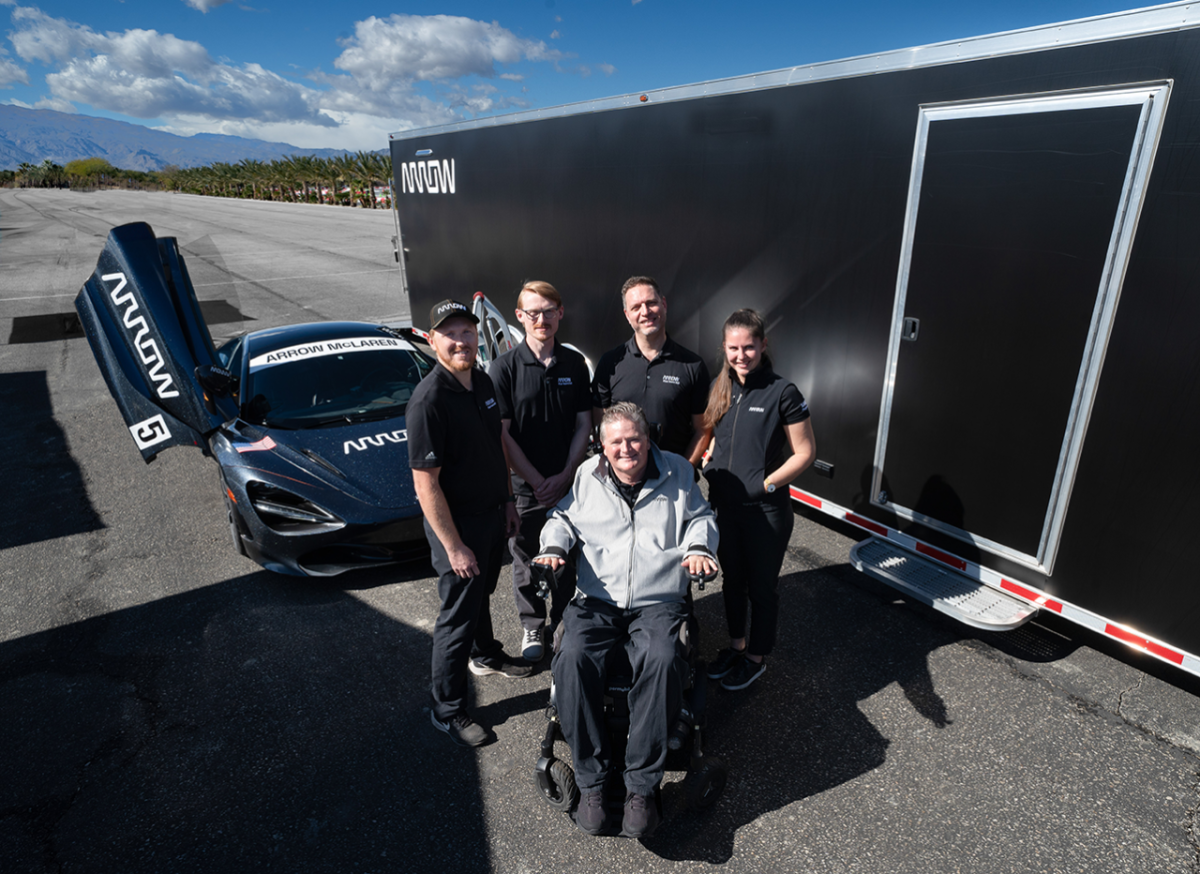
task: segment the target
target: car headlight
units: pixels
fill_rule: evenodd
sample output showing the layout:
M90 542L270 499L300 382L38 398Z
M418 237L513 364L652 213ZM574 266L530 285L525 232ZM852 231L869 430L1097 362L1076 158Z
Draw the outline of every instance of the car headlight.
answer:
M337 529L346 525L343 520L318 505L291 492L259 482L249 482L246 488L252 505L264 524L277 532L287 534L312 533Z

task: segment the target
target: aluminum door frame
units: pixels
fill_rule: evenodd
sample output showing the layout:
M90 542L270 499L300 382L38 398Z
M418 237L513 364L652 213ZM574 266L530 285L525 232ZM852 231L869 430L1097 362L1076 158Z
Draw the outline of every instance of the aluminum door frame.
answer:
M1005 98L921 105L919 114L880 412L870 503L910 521L930 527L1048 575L1052 573L1082 448L1150 174L1164 122L1172 84L1170 80L1095 89L1015 96ZM937 121L1141 104L1142 108L1093 311L1037 553L1032 556L880 498L905 307L930 125Z

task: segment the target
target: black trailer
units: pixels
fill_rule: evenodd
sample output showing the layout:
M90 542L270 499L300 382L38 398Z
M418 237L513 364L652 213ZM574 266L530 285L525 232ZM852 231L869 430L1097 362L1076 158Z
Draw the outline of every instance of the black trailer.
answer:
M671 335L715 361L723 319L735 308L753 306L767 317L775 366L801 388L813 410L820 459L792 487L794 499L859 527L871 536L853 551L858 566L976 625L1008 628L1046 609L1200 675L1200 586L1188 544L1200 525L1200 465L1192 457L1200 425L1200 7L1180 3L984 37L396 134L391 139L402 271L415 315L442 298L483 292L508 310L523 278L545 278L562 290L569 310L563 336L594 359L629 336L616 292L629 274L654 274L667 292Z

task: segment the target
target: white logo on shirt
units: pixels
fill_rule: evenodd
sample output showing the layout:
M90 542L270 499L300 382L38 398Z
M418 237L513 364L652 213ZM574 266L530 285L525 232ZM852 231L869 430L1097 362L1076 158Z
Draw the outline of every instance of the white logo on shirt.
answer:
M430 451L425 458L427 460L432 460L430 459L436 460L437 457L436 454L437 453Z
M765 413L765 408L752 406L748 408L750 412Z
M662 380L664 384L681 385L681 381L679 377L674 375L664 375Z
M572 381L570 377L559 377L558 382L559 386L568 385L572 385Z
M485 407L490 410L496 406L496 402L494 398L488 398L485 402Z

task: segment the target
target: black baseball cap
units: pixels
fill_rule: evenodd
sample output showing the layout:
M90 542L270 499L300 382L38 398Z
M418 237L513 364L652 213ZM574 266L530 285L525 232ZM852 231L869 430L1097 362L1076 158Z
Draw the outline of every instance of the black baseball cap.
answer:
M446 299L434 305L430 311L430 331L434 330L443 322L449 318L458 316L470 319L473 323L478 324L479 320L467 306L460 302L450 299Z

